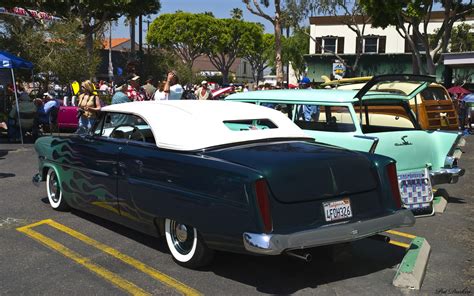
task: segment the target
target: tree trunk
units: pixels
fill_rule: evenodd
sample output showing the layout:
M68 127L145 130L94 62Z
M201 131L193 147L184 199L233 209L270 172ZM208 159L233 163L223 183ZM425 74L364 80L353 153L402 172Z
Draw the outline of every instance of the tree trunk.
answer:
M275 6L276 10L274 22L275 42L275 59L276 75L277 85L283 86L283 67L281 51L282 51L281 37L282 33L281 21L280 16L281 18L280 12L281 14L280 7L280 0L275 0Z
M92 27L89 23L88 21L84 20L82 23L82 31L85 37L86 47L87 55L89 58L92 57L93 53L93 31Z
M95 74L96 73L90 73L92 66L91 64L93 60L94 49L93 46L94 44L93 29L89 22L83 19L82 24L82 31L85 37L86 52L88 59L87 59L89 63L87 66L87 74L89 75L89 79L92 79Z
M433 60L433 59L430 54L429 51L427 51L426 56L426 74L431 75L436 75L436 66Z
M131 56L134 60L135 56L135 22L136 18L133 16L131 17L130 18L130 33L131 51L130 49Z
M227 69L221 69L222 75L222 81L223 85L228 84L229 81L228 80L229 70Z

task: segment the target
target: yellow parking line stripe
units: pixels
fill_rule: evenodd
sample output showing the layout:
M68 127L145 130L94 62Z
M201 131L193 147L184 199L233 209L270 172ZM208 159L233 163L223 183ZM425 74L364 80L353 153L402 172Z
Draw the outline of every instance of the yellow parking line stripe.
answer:
M390 230L386 231L387 233L395 235L404 237L412 239L417 238L415 237L417 236L406 233L393 230Z
M411 246L408 244L392 240L389 241L390 244L405 248L409 249L408 248Z
M202 295L198 291L159 271L127 255L123 254L116 250L68 227L58 223L51 219L47 219L34 224L36 225L47 224L65 233L112 256L118 259L144 273L185 295L195 296L196 295Z
M82 256L59 243L31 229L31 224L26 227L21 227L16 229L21 232L47 246L60 253L66 257L85 267L91 271L102 277L120 288L133 295L151 295L137 286L114 273L113 273L106 269L95 264L88 258ZM35 223L35 225L40 225L45 223Z

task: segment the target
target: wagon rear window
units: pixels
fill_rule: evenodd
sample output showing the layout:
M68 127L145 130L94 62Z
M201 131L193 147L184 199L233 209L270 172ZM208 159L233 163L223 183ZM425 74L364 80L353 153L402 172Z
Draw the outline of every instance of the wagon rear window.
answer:
M356 130L351 114L348 107L342 106L305 105L296 105L295 111L296 110L295 122L302 130L310 130L334 132L352 132Z
M268 119L248 119L244 120L235 120L223 121L226 127L233 131L243 131L254 130L271 129L278 128L277 125L270 120Z

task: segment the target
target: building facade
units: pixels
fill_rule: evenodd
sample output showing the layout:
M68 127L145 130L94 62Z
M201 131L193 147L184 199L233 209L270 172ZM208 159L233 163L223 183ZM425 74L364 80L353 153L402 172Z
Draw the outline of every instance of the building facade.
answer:
M390 26L385 29L372 27L370 23L366 23L362 42L358 42L358 36L346 25L347 21L346 16L319 16L310 18L310 32L311 36L309 54L305 56L308 66L308 76L315 81L322 81L321 75L331 76L333 69L337 63L337 59L332 52L337 52L349 65L353 64L357 54L360 54L359 66L354 76L367 76L379 74L413 73L413 62L411 49L405 39L399 34L394 26ZM427 29L428 34L433 34L441 27L443 20L443 13L434 11ZM440 80L445 70L443 65L437 68L437 76ZM364 17L355 17L360 29L364 23ZM474 26L474 17L468 17L464 22ZM416 44L422 48L421 42ZM454 27L462 23L457 22Z

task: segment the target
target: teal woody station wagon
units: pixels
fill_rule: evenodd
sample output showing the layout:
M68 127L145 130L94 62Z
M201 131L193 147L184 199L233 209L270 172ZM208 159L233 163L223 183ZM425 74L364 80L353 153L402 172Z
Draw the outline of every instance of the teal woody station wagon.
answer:
M255 91L231 95L225 100L253 103L277 109L284 113L309 135L317 141L343 147L348 149L381 154L396 159L399 186L404 206L412 210L418 215L433 214L433 190L432 186L445 183L456 183L465 171L456 164L462 153L460 148L465 142L460 133L454 132L422 130L417 121L416 111L410 109L409 101L435 81L433 77L413 75L385 75L375 77L358 91L351 90L321 89ZM406 92L382 92L376 89L383 85L385 90L388 83L394 86L402 81ZM408 95L406 93L407 84L412 87Z

